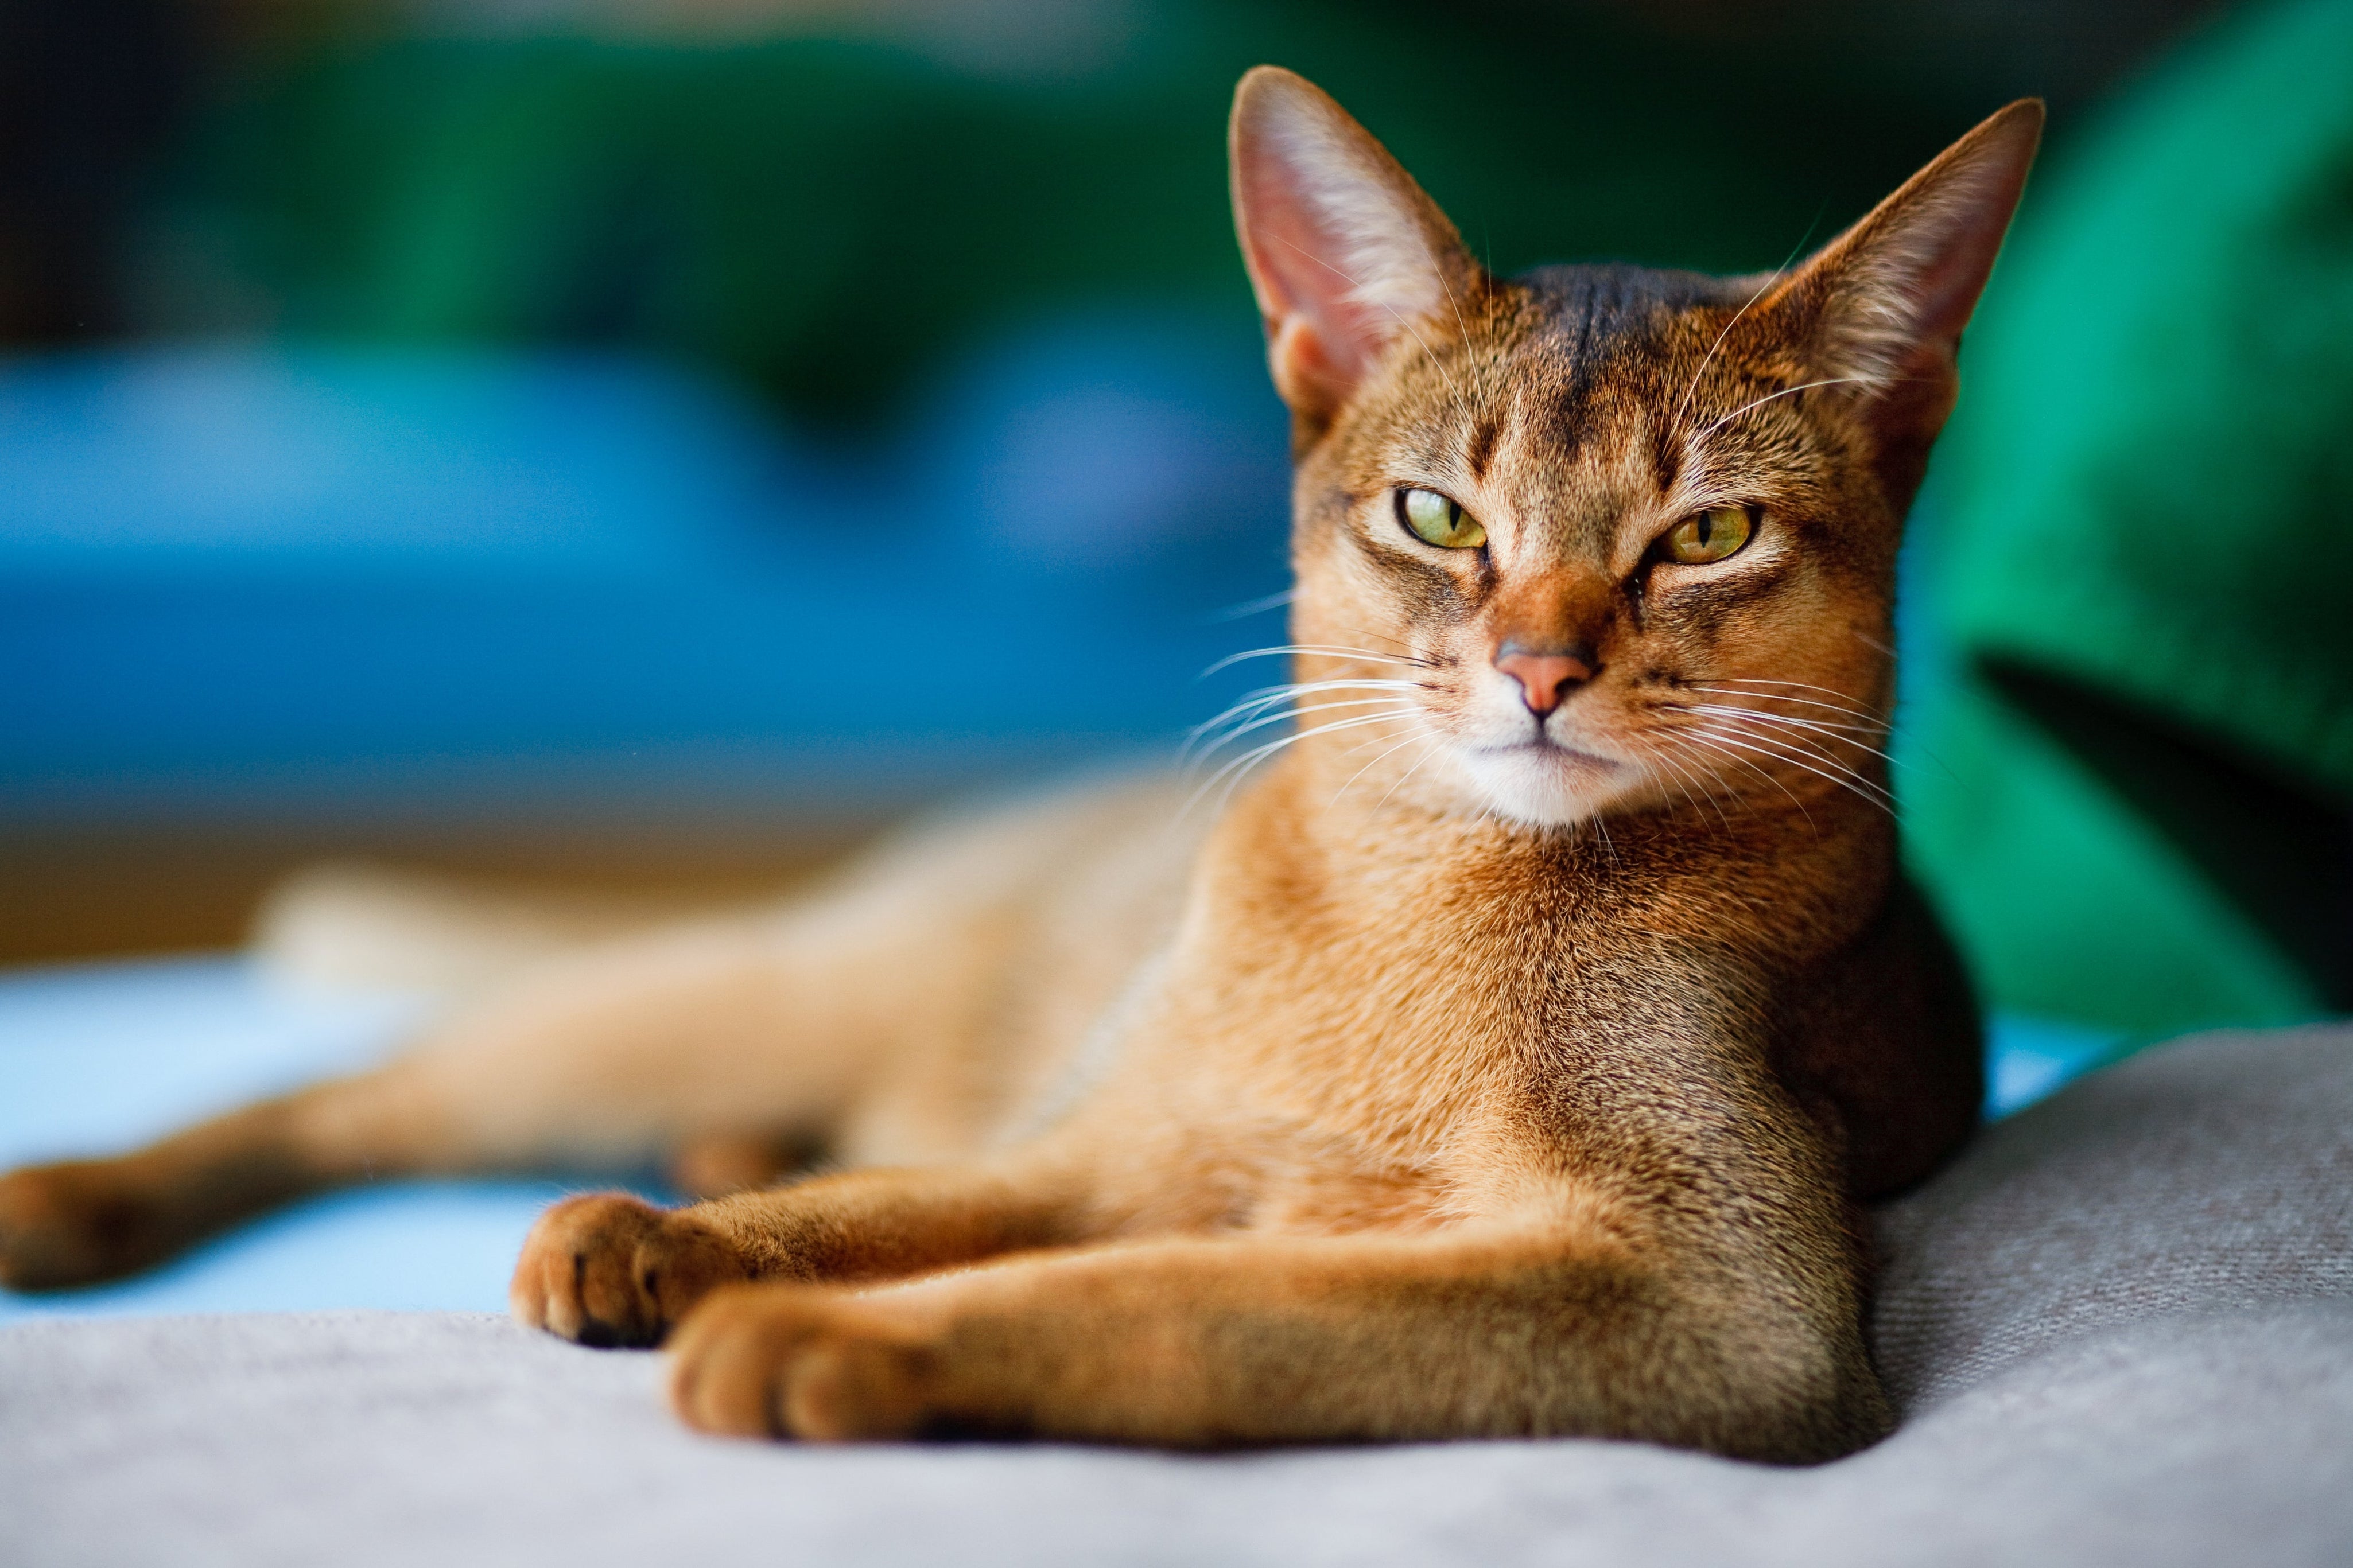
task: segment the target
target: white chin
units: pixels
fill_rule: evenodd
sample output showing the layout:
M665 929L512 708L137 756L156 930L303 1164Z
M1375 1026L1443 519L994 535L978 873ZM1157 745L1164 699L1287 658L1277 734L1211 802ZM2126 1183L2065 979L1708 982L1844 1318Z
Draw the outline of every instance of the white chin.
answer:
M1461 759L1472 780L1497 815L1525 826L1567 826L1590 819L1621 786L1625 765L1557 747L1528 747L1466 752Z

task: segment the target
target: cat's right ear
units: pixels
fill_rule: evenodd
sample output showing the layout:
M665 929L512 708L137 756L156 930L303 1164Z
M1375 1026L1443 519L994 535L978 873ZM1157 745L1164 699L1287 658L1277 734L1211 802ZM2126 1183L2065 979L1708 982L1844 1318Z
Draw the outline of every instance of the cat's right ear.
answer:
M1236 93L1229 132L1232 193L1241 248L1266 327L1273 384L1306 429L1321 429L1346 402L1368 370L1403 335L1428 332L1422 323L1451 320L1451 306L1476 285L1480 272L1450 221L1388 153L1327 95L1298 75L1275 67L1259 67L1244 76Z

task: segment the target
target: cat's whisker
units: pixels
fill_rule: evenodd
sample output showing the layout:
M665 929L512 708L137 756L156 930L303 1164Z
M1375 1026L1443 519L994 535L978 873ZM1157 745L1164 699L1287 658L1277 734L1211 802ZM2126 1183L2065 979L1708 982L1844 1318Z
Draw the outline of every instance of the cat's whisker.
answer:
M1224 623L1246 618L1290 605L1296 599L1298 589L1294 587L1213 612L1207 618L1213 623Z
M1410 713L1411 708L1392 698L1370 698L1322 703L1267 715L1235 728L1219 738L1215 742L1199 750L1194 756L1195 761L1205 761L1241 735L1267 726L1288 721L1306 714L1379 705L1395 713Z
M1882 731L1892 726L1892 720L1866 707L1746 687L1725 686L1694 683L1689 689L1708 695L1740 699L1747 702L1768 702L1801 706L1860 721L1858 727Z
M1619 859L1614 847L1614 842L1606 826L1606 813L1597 812L1588 819L1599 835L1612 863L1617 864Z
M1684 394L1668 425L1670 430L1679 427L1691 399L1708 365L1731 332L1758 301L1785 278L1791 265L1804 249L1820 223L1821 215L1819 211L1795 245L1778 266L1765 275L1758 287L1718 334L1693 375Z
M1690 773L1662 747L1647 760L1665 770L1696 816L1702 812L1700 799L1693 795ZM1701 784L1702 793L1708 796L1708 804L1715 808L1725 830L1729 832L1729 824L1712 791L1707 790L1704 778ZM1658 737L1662 742L1668 738Z
M1252 691L1219 714L1187 731L1180 759L1206 738L1230 722L1261 714L1266 710L1308 695L1343 690L1408 691L1419 689L1419 683L1395 679L1356 679L1285 684Z
M1735 704L1698 703L1683 706L1683 711L1738 714L1764 721L1802 726L1827 735L1846 738L1857 743L1863 743L1857 737L1872 740L1886 738L1892 727L1882 723L1844 722L1823 719L1810 719Z
M1793 734L1752 727L1745 731L1748 741L1777 748L1799 766L1808 765L1799 757L1834 771L1853 789L1893 812L1895 797L1886 785L1830 752L1802 734ZM1843 738L1838 743L1853 746L1894 766L1909 767L1888 752ZM1742 715L1744 721L1754 721L1756 714Z
M1856 721L1863 727L1883 733L1894 733L1903 728L1891 715L1852 702L1831 702L1775 691L1695 683L1691 689L1710 695L1736 698L1752 702L1771 702L1812 709ZM1820 691L1830 689L1810 688Z
M1333 645L1276 645L1265 647L1245 650L1224 657L1204 669L1198 679L1206 679L1237 664L1250 659L1305 654L1341 658L1352 658L1423 668L1440 668L1429 659L1384 654L1372 650Z
M1237 704L1209 721L1188 731L1177 752L1179 765L1196 755L1204 755L1221 748L1236 735L1257 727L1261 721L1277 720L1293 710L1303 698L1354 691L1381 692L1379 700L1404 702L1407 693L1416 689L1409 683L1365 682L1361 683L1314 683L1305 689L1282 689Z
M1844 376L1821 379L1782 389L1752 401L1716 420L1691 438L1689 445L1695 446L1726 424L1779 398L1820 387L1838 384L1868 383L1874 378L1862 376Z
M1856 727L1832 724L1718 704L1701 704L1691 707L1693 712L1728 718L1736 721L1828 736L1834 744L1850 746L1895 765L1904 765L1889 752L1857 737Z
M1342 761L1349 760L1374 746L1380 745L1390 738L1386 734L1377 733L1355 742L1344 749L1339 754ZM1418 717L1418 715L1407 715L1402 717Z
M1882 810L1894 814L1894 799L1883 788L1826 756L1753 734L1744 738L1715 731L1698 737L1709 742L1738 747L1804 771L1852 793ZM1814 766L1815 761L1828 766Z
M1261 745L1225 763L1194 793L1179 814L1180 820L1213 787L1240 770L1245 770L1312 736L1377 723L1397 721L1399 714L1386 712L1349 717L1305 728ZM1220 811L1226 799L1229 799L1234 786L1229 785L1220 802Z
M1696 799L1692 796L1687 784L1679 775L1671 762L1662 754L1654 753L1643 759L1641 768L1647 781L1652 784L1672 783L1696 815L1698 808Z
M1858 737L1849 728L1741 707L1701 704L1692 706L1684 710L1708 716L1704 721L1726 721L1736 725L1751 727L1762 735L1833 764L1854 771L1842 758L1834 757L1829 747L1842 746L1892 763L1896 759L1882 748ZM1817 734L1828 740L1815 740Z
M1853 696L1840 689L1806 682L1755 678L1719 677L1709 678L1719 687L1763 687L1810 691L1838 699L1847 710L1861 715L1869 715L1868 706ZM1703 683L1696 689L1713 689ZM1787 698L1780 700L1797 701L1802 699Z
M1419 741L1431 744L1430 737L1419 733L1409 733L1405 739L1390 744L1350 776L1334 795L1324 808L1326 812L1335 806L1352 786L1367 772L1405 746ZM1381 740L1388 739L1385 735Z
M1386 805L1388 800L1438 752L1439 749L1434 740L1426 741L1423 754L1416 760L1413 765L1397 779L1376 805L1376 811Z
M1757 714L1751 710L1738 710L1717 718L1731 720L1730 728L1743 731L1750 740L1778 746L1785 751L1835 769L1843 774L1879 788L1865 774L1844 759L1833 754L1825 744L1802 732L1787 732L1768 728L1758 721L1770 717ZM1871 755L1884 757L1884 753L1841 736L1835 743L1852 746ZM1720 735L1728 732L1725 727L1714 731ZM1703 721L1705 724L1716 724L1717 719Z
M1715 811L1724 828L1729 834L1731 826L1723 803L1728 796L1736 805L1742 798L1737 791L1715 777L1715 772L1701 760L1699 748L1679 736L1663 737L1670 742L1676 755L1687 762L1697 781L1703 796Z
M1392 724L1401 721L1397 715L1371 715L1330 723L1311 731L1303 731L1270 744L1256 754L1245 760L1245 765L1234 772L1219 796L1217 810L1220 816L1250 771L1290 744L1327 730L1354 728L1378 723ZM1374 744L1387 738L1389 731L1384 731L1372 737Z
M1402 640L1366 627L1348 626L1338 628L1346 632L1388 643L1413 660L1432 668L1440 668L1452 661L1443 658L1430 658L1414 653L1411 645Z
M1723 738L1703 733L1695 733L1690 738L1696 743L1714 751L1747 768L1781 791L1798 809L1812 830L1815 825L1803 802L1792 792L1783 781L1759 764L1722 743Z

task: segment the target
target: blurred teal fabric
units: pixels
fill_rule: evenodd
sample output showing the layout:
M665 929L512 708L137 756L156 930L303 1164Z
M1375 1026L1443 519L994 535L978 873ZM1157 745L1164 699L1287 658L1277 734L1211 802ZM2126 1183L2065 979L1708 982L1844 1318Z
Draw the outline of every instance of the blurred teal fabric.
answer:
M2233 16L2163 62L2090 126L2061 140L2036 180L1965 348L1963 402L1943 445L1922 539L1925 639L1903 787L1914 858L1955 924L1992 1005L2138 1033L2291 1020L2353 1006L2353 595L2341 547L2353 495L2353 3L2295 0Z

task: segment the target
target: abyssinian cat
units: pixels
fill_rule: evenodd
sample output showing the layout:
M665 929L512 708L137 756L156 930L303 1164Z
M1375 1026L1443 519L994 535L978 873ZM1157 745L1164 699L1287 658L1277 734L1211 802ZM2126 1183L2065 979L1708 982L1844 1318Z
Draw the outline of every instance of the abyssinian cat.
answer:
M808 896L550 957L456 1010L391 1066L234 1113L123 1158L26 1169L0 1180L0 1274L19 1289L60 1286L134 1269L263 1205L365 1175L637 1162L665 1152L708 1173L789 1134L820 1138L841 1169L667 1211L613 1194L558 1203L530 1235L512 1285L516 1317L588 1345L666 1345L678 1412L710 1432L840 1439L965 1431L1183 1446L1567 1433L1643 1439L1777 1461L1823 1460L1875 1439L1893 1419L1867 1350L1861 1202L1920 1179L1968 1136L1981 1095L1978 1022L1954 955L1899 868L1880 751L1893 699L1890 601L1902 519L1957 389L1956 347L2025 179L2042 117L2031 101L1998 112L1802 266L1746 279L1587 266L1490 277L1407 173L1328 98L1294 74L1261 68L1240 84L1230 135L1236 213L1296 452L1293 683L1238 712L1238 726L1296 707L1298 728L1215 820L1180 831L1181 785L1131 781L912 836Z

